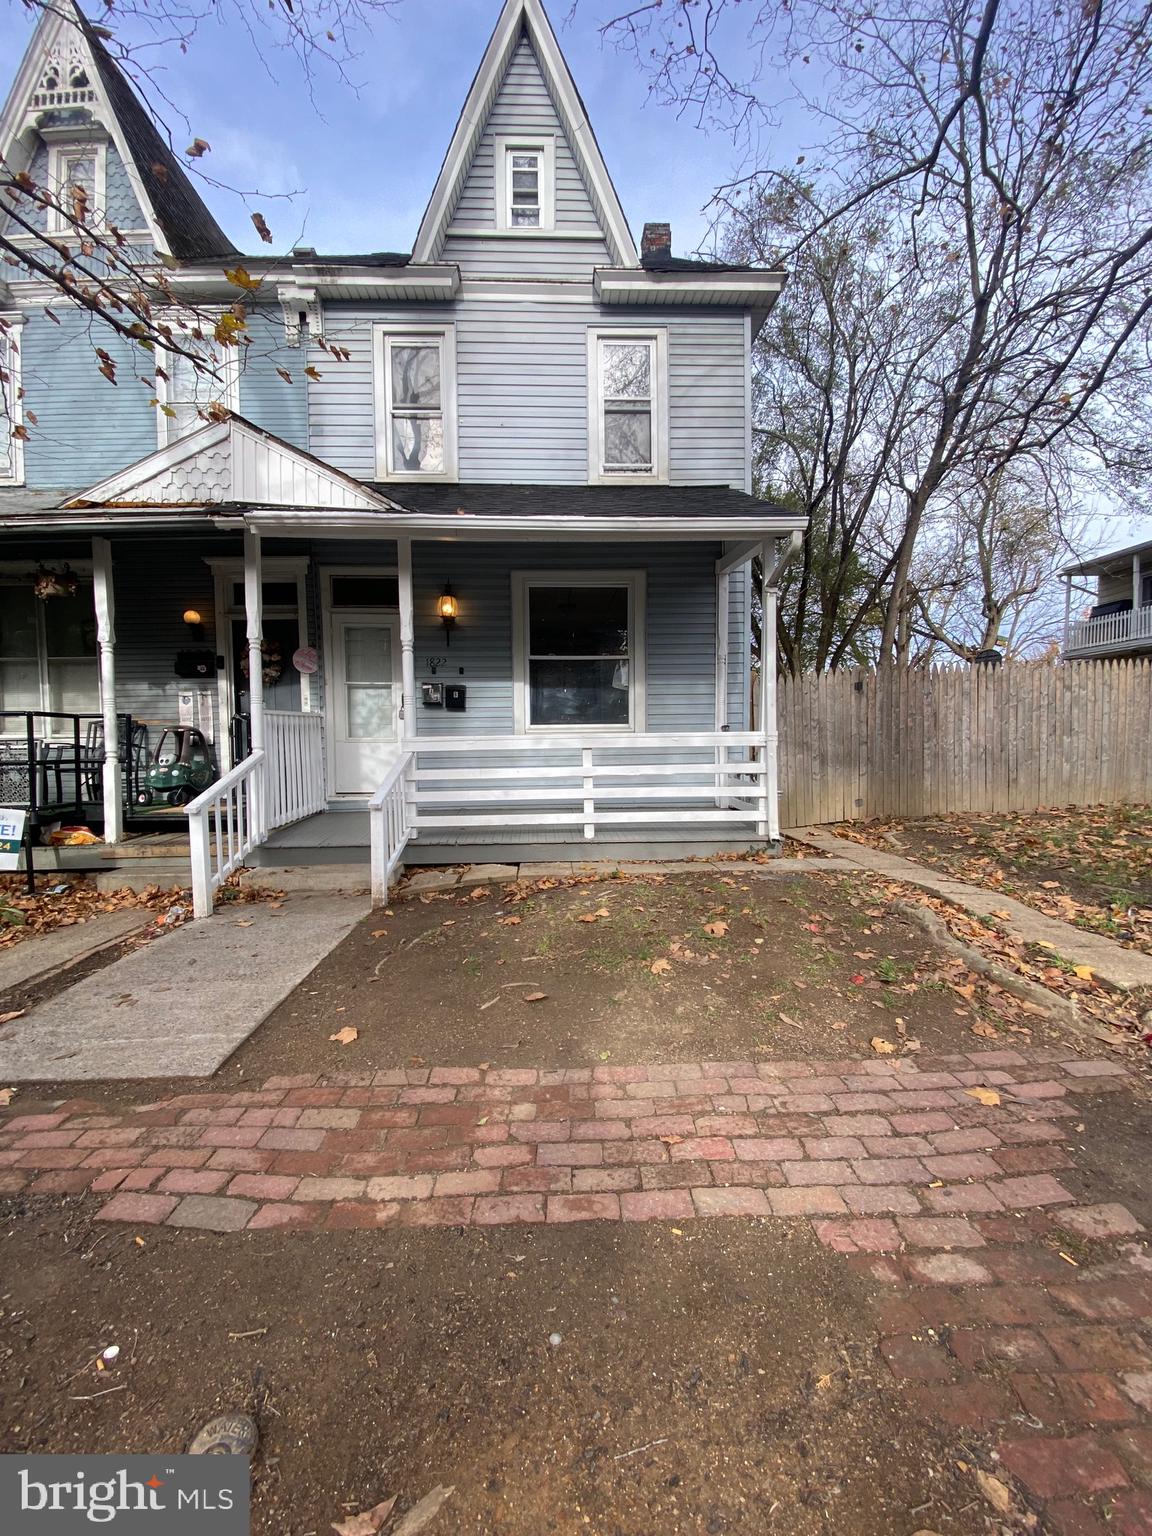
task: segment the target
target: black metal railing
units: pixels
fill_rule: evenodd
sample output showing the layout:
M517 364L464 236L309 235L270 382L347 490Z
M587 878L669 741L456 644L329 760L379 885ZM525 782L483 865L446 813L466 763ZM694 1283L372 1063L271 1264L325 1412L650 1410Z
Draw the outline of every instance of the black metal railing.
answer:
M66 815L81 815L87 806L99 806L103 797L102 775L104 759L103 716L60 712L0 710L0 805L24 809L34 825ZM125 803L132 804L148 763L148 728L127 714L117 717Z

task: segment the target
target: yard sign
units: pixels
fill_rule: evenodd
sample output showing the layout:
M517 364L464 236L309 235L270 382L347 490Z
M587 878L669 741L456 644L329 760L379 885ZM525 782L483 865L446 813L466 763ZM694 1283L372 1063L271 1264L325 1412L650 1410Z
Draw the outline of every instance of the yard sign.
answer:
M17 868L23 839L26 813L23 809L0 808L0 870L13 870Z

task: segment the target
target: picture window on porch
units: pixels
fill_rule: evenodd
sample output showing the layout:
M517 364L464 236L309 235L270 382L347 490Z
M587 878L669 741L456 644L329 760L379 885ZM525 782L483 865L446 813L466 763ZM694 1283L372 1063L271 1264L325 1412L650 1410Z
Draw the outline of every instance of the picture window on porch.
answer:
M632 479L659 481L667 478L667 425L665 416L667 393L666 332L660 331L645 333L591 334L589 352L590 400L590 479L615 482Z
M173 337L178 343L196 351L200 359L200 367L192 358L181 353L157 354L157 367L169 377L156 379L158 436L158 447L164 447L185 437L211 420L211 408L216 405L238 413L240 407L239 356L233 349L224 349L213 340L198 340L184 332Z
M29 578L4 579L0 584L0 709L94 713L100 710L96 633L91 577L79 579L75 596L38 599ZM17 727L17 722L0 720L0 732L11 734Z
M456 469L456 427L455 340L453 327L417 328L391 334L380 328L376 361L377 435L378 475L390 479L455 479Z
M641 573L587 575L558 572L516 576L517 726L521 730L598 729L627 731L642 728L643 650L643 577Z

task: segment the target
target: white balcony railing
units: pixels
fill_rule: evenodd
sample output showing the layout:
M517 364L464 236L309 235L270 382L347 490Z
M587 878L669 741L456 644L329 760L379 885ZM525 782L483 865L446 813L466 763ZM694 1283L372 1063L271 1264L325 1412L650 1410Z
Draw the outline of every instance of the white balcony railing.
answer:
M1152 605L1144 605L1135 609L1074 622L1069 625L1065 652L1104 651L1126 647L1138 642L1152 641Z
M705 732L689 734L620 734L601 732L507 737L477 736L404 740L398 758L370 804L374 901L384 902L393 873L408 842L422 832L479 829L568 828L592 842L603 829L626 826L708 825L718 829L743 827L760 837L769 835L768 782L764 734L757 732Z
M326 810L323 714L266 709L264 716L267 797L265 827L268 832Z

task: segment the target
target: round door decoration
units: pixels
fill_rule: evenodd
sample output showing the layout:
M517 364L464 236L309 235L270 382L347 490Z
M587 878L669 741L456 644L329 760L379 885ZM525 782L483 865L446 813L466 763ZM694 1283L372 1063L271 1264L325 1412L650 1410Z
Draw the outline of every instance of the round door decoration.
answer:
M318 655L316 649L310 646L305 646L297 649L291 658L292 664L299 674L306 675L314 674L318 669Z

